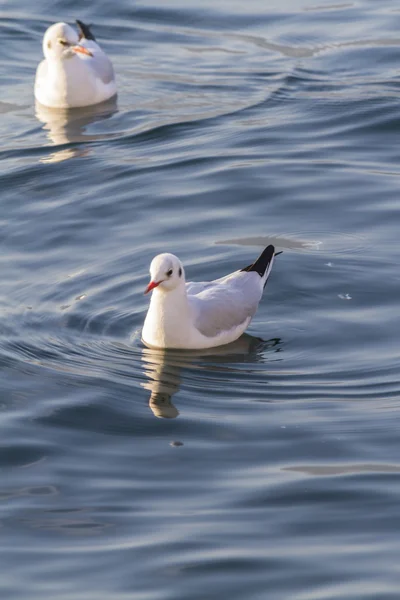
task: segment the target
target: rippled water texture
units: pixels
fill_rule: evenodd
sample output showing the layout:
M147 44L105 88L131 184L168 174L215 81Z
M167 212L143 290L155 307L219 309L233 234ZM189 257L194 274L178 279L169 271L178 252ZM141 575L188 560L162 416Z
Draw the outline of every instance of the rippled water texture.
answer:
M0 505L1 598L9 600L265 600L398 600L399 594L400 463L399 458L399 161L400 103L399 99L400 11L398 1L228 0L77 3L16 0L0 3L1 260L0 327L1 402ZM246 335L231 346L198 352L167 352L146 350L139 338L149 298L143 295L152 256L166 250L180 255L190 279L211 279L246 265L271 241L281 250L259 309ZM96 108L57 113L34 106L32 89L44 31L51 22L78 18L88 23L114 63L119 87L118 100Z

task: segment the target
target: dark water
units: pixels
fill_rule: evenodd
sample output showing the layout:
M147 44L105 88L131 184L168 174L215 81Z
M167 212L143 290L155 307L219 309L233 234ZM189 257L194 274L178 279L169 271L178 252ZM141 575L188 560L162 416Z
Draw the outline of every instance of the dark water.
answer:
M91 3L16 0L0 4L1 261L0 326L1 397L0 450L1 598L13 600L193 600L232 599L315 600L399 598L400 451L399 312L400 7L398 1L255 0ZM179 254L191 279L215 278L246 264L272 239L281 250L259 311L246 335L231 347L191 353L150 351L142 347L140 335L148 300L143 294L152 257L163 250ZM119 90L118 104L56 116L35 110L32 92L44 29L52 22L77 18L89 23L115 64Z

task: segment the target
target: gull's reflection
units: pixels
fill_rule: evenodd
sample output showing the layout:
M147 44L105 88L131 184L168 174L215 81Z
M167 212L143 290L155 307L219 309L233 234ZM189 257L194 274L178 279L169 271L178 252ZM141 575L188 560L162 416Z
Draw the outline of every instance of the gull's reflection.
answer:
M156 417L167 418L176 418L180 413L171 400L172 396L179 391L181 382L181 372L183 368L208 368L213 369L217 368L231 370L236 364L264 362L264 353L268 348L276 352L280 350L280 337L265 341L244 333L239 339L227 345L194 351L164 350L159 350L144 348L142 353L143 371L148 380L140 385L151 392L149 406Z
M36 110L36 117L44 124L43 129L47 132L47 136L51 143L57 146L76 142L77 143L91 141L102 140L106 137L113 137L117 134L88 134L86 131L87 127L93 123L109 118L118 111L116 97L105 102L97 105L80 108L68 109L56 109L46 107L37 102L35 106ZM75 147L61 148L41 161L45 162L57 162L79 156L85 156L90 152L87 146Z

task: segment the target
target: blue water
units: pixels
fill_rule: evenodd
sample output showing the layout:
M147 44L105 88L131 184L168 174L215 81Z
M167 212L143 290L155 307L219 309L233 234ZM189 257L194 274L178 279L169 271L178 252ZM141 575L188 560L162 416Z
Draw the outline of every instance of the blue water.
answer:
M79 3L0 1L1 265L0 320L0 508L0 596L6 600L265 600L394 600L399 598L400 504L399 258L400 8L396 0L340 2L325 0L172 1ZM146 350L139 338L149 299L143 294L152 257L170 250L182 259L189 279L213 279L248 264L271 241L280 251L262 302L247 334L230 347L198 352L166 352ZM33 83L44 31L54 21L86 21L113 61L119 86L118 100L99 107L60 114L34 107Z

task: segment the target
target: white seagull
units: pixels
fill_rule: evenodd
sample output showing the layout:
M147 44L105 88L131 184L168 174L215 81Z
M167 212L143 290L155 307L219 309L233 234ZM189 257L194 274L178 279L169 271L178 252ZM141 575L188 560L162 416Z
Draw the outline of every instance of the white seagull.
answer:
M45 58L37 67L34 92L36 100L43 105L52 108L71 108L89 106L108 100L116 94L116 83L112 63L97 43L88 26L77 20L79 34L69 25L61 22L54 24L47 29L43 39L43 51Z
M184 270L181 262L175 255L167 253L157 255L150 264L151 280L144 293L153 291L142 333L143 342L149 347L160 348L202 349L227 344L237 339L245 331L256 311L272 267L275 254L274 245L269 245L253 264L219 279L209 282L186 282Z

